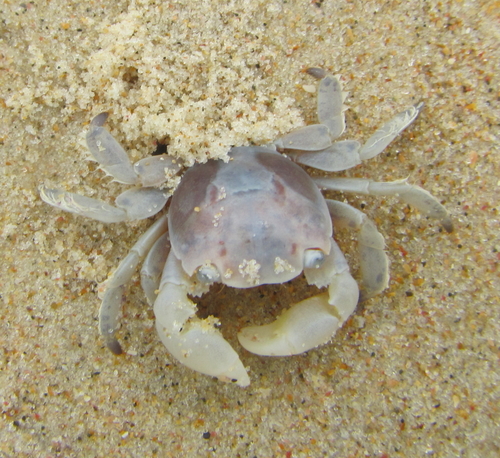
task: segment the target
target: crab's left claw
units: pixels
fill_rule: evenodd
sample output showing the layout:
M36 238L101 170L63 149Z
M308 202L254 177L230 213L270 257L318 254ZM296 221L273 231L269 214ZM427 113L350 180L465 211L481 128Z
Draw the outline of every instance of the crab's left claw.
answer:
M200 292L193 292L194 283L185 273L180 262L171 250L163 272L158 295L154 305L154 311L156 318L156 325L159 336L169 352L181 363L198 372L215 377L223 381L232 382L240 386L247 386L250 382L248 375L238 355L224 338L217 328L218 320L212 316L202 320L196 316L196 306L188 297L188 293L196 295Z
M321 287L328 286L328 293L321 294L299 302L286 311L273 323L261 326L253 326L242 329L238 336L241 345L249 351L257 354L271 356L285 356L303 353L319 345L327 343L353 312L358 302L359 296L359 290L356 282L350 274L348 265L342 253L332 238L331 241L331 251L321 266L303 269L309 283Z

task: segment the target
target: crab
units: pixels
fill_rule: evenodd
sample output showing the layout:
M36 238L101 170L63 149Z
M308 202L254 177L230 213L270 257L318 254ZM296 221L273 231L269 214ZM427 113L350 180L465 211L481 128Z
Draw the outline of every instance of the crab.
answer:
M303 273L308 283L324 289L321 293L293 305L270 324L245 327L238 334L239 343L247 350L259 355L277 356L296 355L329 342L354 311L358 303L379 293L388 286L389 272L384 240L372 221L360 211L345 203L324 198L320 189L375 195L397 196L429 217L437 218L448 232L452 232L452 222L444 206L425 190L404 180L380 182L354 178L311 178L299 164L330 172L346 170L380 154L399 133L414 121L423 107L422 103L409 107L380 128L363 145L353 140L335 141L345 130L344 99L340 79L316 67L307 72L318 79L317 112L319 123L297 129L266 146L231 147L228 161L212 160L189 167L172 195L163 184L182 168L166 154L144 158L133 165L123 149L103 126L108 115L103 112L92 119L87 137L88 148L103 170L117 181L135 186L116 197L115 207L96 199L42 186L39 191L43 201L60 209L107 223L148 218L161 211L170 199L170 206L138 240L107 281L99 314L99 328L108 348L117 355L123 352L116 336L125 286L142 261L141 283L148 301L153 306L159 337L173 357L193 370L244 386L250 383L249 376L238 355L220 332L218 319L212 316L201 320L196 314L198 308L189 297L201 296L215 281L238 289L287 282ZM343 227L357 231L361 278L359 284L352 276L346 259L333 238L333 230Z

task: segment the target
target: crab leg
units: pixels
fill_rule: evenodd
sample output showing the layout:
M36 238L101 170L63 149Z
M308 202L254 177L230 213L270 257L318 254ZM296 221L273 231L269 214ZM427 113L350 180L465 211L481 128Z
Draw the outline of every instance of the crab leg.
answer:
M39 190L41 199L45 202L57 208L96 220L107 223L121 222L127 219L126 211L108 204L102 201L77 194L63 191L56 189L50 189L44 186L40 186Z
M317 109L318 119L320 123L326 125L329 129L332 140L341 136L345 129L345 119L344 112L347 108L343 103L348 94L347 92L343 92L339 76L327 75L321 81L318 88L317 105Z
M408 108L394 117L380 128L368 139L359 152L361 160L366 160L374 157L381 153L399 134L415 120L423 108L424 104L421 102L416 105Z
M162 272L166 262L171 246L168 232L165 232L154 244L146 257L141 270L141 285L148 302L152 307L156 299L160 283Z
M274 142L274 145L279 149L288 149L306 151L313 151L322 150L331 146L332 144L329 130L327 126L320 124L315 124L299 128L287 134Z
M328 286L328 292L309 298L294 305L271 324L243 328L238 336L241 345L249 351L260 355L277 356L285 356L303 353L319 345L327 343L353 312L358 302L359 294L358 285L350 274L348 265L342 253L332 238L331 240L331 251L319 268L305 268L304 272L309 283L321 287Z
M250 382L248 375L237 354L216 327L220 323L212 316L202 320L196 316L196 305L188 298L188 294L196 294L200 291L192 291L197 287L194 283L185 273L180 262L171 251L167 259L160 284L160 290L154 305L154 309L158 334L169 352L181 363L194 370L217 378L223 381L231 381L241 386L247 386Z
M374 133L362 147L359 142L352 140L346 140L333 143L332 145L322 150L311 152L312 148L295 148L299 151L291 151L286 153L296 162L322 170L332 172L346 170L359 164L363 161L374 157L383 152L390 142L410 124L414 121L423 107L423 103L413 106L398 114ZM304 138L301 143L307 143Z
M99 163L101 168L116 181L127 184L135 184L144 186L125 191L116 198L116 207L99 200L55 189L49 189L44 186L40 187L40 196L46 203L66 211L74 213L107 223L135 220L147 218L156 214L163 208L170 197L169 193L154 187L162 184L171 176L179 171L180 167L173 159L166 155L161 155L143 159L132 165L127 154L121 146L103 126L108 116L108 113L101 113L92 120L86 138L89 150L95 160Z
M318 105L317 109L319 124L311 125L299 128L287 134L274 142L278 149L282 149L302 151L316 151L328 149L332 148L332 141L341 135L345 129L345 118L343 113L346 109L343 103L347 95L342 89L339 77L330 75L322 72L323 77L319 85L318 92Z
M285 148L296 150L286 153L295 161L325 171L337 171L346 170L359 164L363 161L374 157L382 152L395 138L400 133L414 121L424 106L422 102L401 112L380 128L361 146L357 141L347 140L339 142L326 146L322 149L312 147L318 143L317 134L313 132L309 133L302 128L289 134L275 144L280 148ZM342 134L345 127L344 112L346 108L343 103L347 95L342 89L339 77L326 74L322 69L313 68L308 69L308 73L317 78L322 78L318 90L318 103L317 111L320 124L327 127L332 141ZM301 136L300 141L290 142L282 141L293 135Z
M88 148L94 159L100 164L100 168L113 177L115 181L126 184L142 184L142 186L154 186L162 184L166 181L168 175L175 174L180 170L180 166L171 158L166 154L145 158L133 165L124 149L103 126L108 117L108 113L104 112L94 117L90 124L90 128L86 136L86 140Z
M156 221L138 240L127 255L121 262L111 277L106 282L106 286L99 314L99 324L100 334L104 337L107 347L115 354L123 353L121 347L114 335L119 326L118 316L121 308L123 292L126 284L132 277L138 265L146 256L156 241L167 231L168 227L167 215L165 214Z
M319 188L361 194L395 196L404 202L415 207L429 217L438 219L447 232L453 232L453 227L451 219L445 207L433 196L429 192L418 186L409 184L406 179L389 182L377 182L365 179L347 178L313 178Z
M331 172L347 170L361 163L361 159L359 155L360 143L354 140L346 140L333 143L330 147L319 151L287 151L287 155L294 161L317 169Z
M332 140L342 135L345 129L345 119L344 112L347 108L343 103L349 93L342 91L342 87L339 76L327 74L323 69L317 68L308 68L307 73L316 78L321 80L318 87L317 104L317 113L319 122L329 128L330 134Z
M155 188L137 188L128 190L119 195L115 201L116 207L100 200L56 189L49 189L42 185L39 189L41 199L45 202L57 208L96 220L107 223L112 223L133 220L138 220L150 217L161 211L167 202L170 196L168 192Z
M364 213L345 203L329 199L325 199L331 215L334 227L336 229L344 228L349 229L356 229L358 232L358 244L362 282L362 287L360 293L360 302L378 294L388 286L389 274L389 260L384 250L385 244L383 237L377 230L375 225Z
M108 113L104 112L94 117L90 124L90 128L86 137L87 146L91 154L105 172L113 177L116 181L126 184L138 184L138 177L134 171L133 166L126 152L121 146L103 126L108 117Z

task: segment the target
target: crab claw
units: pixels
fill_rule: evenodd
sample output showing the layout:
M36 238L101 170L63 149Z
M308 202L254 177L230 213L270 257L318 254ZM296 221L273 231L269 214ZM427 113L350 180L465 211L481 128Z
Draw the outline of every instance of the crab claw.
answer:
M309 283L321 287L328 286L328 293L321 294L302 301L294 305L271 324L243 328L238 336L241 345L250 352L268 356L285 356L299 354L330 341L336 332L353 312L358 302L359 296L359 290L356 282L349 273L349 268L343 254L331 238L331 250L320 267L305 268L304 272Z
M204 374L216 377L221 381L232 382L240 386L248 386L251 381L237 354L216 327L220 323L212 316L202 320L196 316L196 305L188 298L188 294L198 294L192 291L196 284L185 274L180 262L171 250L162 275L159 293L154 305L154 309L158 334L169 352L181 363L194 370Z

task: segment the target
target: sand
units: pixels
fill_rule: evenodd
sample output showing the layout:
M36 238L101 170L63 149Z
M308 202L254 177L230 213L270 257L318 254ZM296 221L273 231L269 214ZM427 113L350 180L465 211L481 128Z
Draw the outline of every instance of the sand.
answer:
M0 152L1 156L0 271L0 369L0 457L215 456L226 457L497 457L500 453L499 237L498 192L500 9L495 1L277 1L152 1L78 2L56 0L49 2L3 2L0 13ZM171 359L156 335L152 310L147 306L136 275L127 294L119 337L127 353L117 358L105 348L97 330L98 288L151 221L107 225L58 211L39 200L38 186L42 184L110 201L126 188L109 180L90 159L83 140L90 119L104 110L111 114L107 126L135 161L153 153L160 143L169 143L168 151L186 164L224 157L231 145L265 144L300 125L315 122L315 82L304 70L315 65L341 76L349 95L345 138L363 140L392 115L422 100L426 107L416 122L380 156L339 175L384 180L407 178L437 196L452 214L456 232L447 235L436 223L393 198L328 194L367 212L386 239L391 265L391 282L387 291L363 304L329 344L296 357L267 359L244 352L234 336L244 324L270 322L284 307L315 292L301 282L244 290L216 287L200 301L201 313L219 316L223 332L250 370L251 385L244 389L195 373ZM337 236L357 274L356 252L349 233Z

